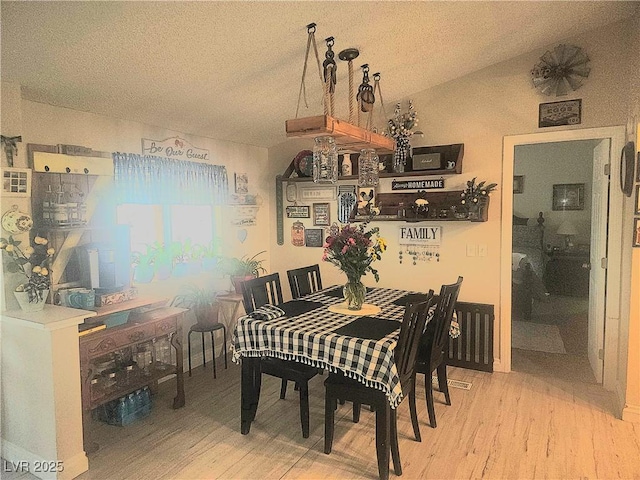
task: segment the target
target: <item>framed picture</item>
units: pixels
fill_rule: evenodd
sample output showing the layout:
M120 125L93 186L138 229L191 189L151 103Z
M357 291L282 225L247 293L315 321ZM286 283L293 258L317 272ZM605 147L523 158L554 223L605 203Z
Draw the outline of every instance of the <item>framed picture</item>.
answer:
M635 205L635 215L640 215L640 185L637 185L636 188L636 193L635 200L636 198Z
M305 247L323 247L324 243L324 229L305 229Z
M539 128L567 125L577 125L581 123L581 99L544 103L539 105Z
M2 177L2 196L23 197L31 197L31 169L10 167L3 167L0 169Z
M246 173L234 173L235 181L235 193L240 195L244 194L248 194L248 177Z
M310 206L287 206L286 209L287 218L310 218Z
M375 187L358 187L357 206L357 215L369 215L371 207L375 206Z
M640 218L636 218L634 219L633 240L633 247L640 247Z
M316 226L330 226L330 203L313 203L313 224Z
M640 182L640 150L638 153L637 151L636 170L636 182Z
M556 211L571 210L584 210L584 196L585 184L554 184L553 189L552 210Z
M513 181L513 193L515 194L519 194L523 193L524 187L524 176L520 175L518 176L514 176Z

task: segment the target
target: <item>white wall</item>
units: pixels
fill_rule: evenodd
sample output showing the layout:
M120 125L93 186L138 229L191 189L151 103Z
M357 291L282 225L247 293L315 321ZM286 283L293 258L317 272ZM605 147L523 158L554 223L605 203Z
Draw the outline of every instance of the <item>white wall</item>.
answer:
M502 144L504 136L551 130L538 128L538 105L553 100L541 95L532 87L529 72L545 52L541 49L412 96L425 138L412 140L413 146L465 143L463 174L446 177L446 189L456 190L472 177L500 184L502 173ZM453 281L457 275L462 275L464 280L460 295L461 300L494 304L496 309L495 352L499 364L502 354L500 343L500 258L511 246L500 246L501 217L500 204L501 188L492 194L488 223L443 223L443 243L440 263L414 266L406 263L399 265L394 232L395 223L380 223L383 235L390 241L389 249L380 264L381 284L423 290ZM596 30L566 41L581 46L593 62L591 74L581 89L568 96L569 99L582 98L583 112L582 123L574 128L583 128L626 124L629 79L621 69L630 59L628 40L632 26L631 20ZM321 249L291 247L288 231L285 225L285 246L275 244L275 224L271 231L272 268L281 272L299 265L320 262ZM284 143L268 150L273 175L281 174L298 151L311 146L309 141L297 140ZM487 257L466 257L466 244L487 244ZM342 283L345 278L330 265L321 265L323 275L327 274L330 283ZM388 191L389 185L382 183L382 191ZM425 70L430 67L425 60Z

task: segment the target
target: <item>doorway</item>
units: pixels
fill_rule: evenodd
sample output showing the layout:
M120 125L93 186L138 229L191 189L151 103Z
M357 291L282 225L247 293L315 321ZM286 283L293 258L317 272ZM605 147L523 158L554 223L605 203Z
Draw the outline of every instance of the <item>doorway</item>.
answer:
M610 139L594 140L583 140L517 145L514 152L513 230L512 248L513 268L512 329L512 369L518 371L590 383L601 382L602 360L596 356L593 370L589 362L589 333L602 336L603 332L594 327L589 328L590 322L603 313L590 312L590 297L596 297L604 293L604 280L590 264L591 247L599 248L598 237L603 230L591 222L606 224L608 204L602 205L602 191L608 193L609 177L605 175L601 163L608 163ZM595 294L590 296L590 276L598 281L591 290Z
M512 248L513 232L511 219L514 213L513 204L513 186L515 151L517 146L581 140L592 140L597 142L606 138L610 141L607 161L610 166L610 176L613 183L619 174L620 168L616 153L621 151L625 138L624 127L605 127L600 128L559 131L504 137L503 161L502 232L501 240L505 254L501 255L501 286L500 359L495 366L495 370L510 371L512 367L511 349L512 345L512 320L511 316L512 298L512 255L508 254ZM612 390L615 385L615 372L620 314L620 290L621 250L606 243L606 238L621 238L622 230L622 218L623 196L619 189L612 186L609 196L609 221L600 239L606 255L607 261L606 297L602 296L603 307L606 305L606 329L604 328L605 318L601 315L603 337L601 346L595 350L599 356L603 357L602 383L605 388ZM591 265L600 265L600 258L596 262L590 261Z

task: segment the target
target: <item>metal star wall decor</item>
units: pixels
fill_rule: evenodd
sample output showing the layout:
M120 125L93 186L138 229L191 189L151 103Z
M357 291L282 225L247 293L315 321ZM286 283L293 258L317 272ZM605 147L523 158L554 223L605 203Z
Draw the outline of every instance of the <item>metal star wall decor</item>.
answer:
M570 90L574 91L581 87L584 81L588 76L590 72L589 59L587 55L583 52L581 48L573 45L560 44L554 48L553 52L548 51L540 58L541 62L535 65L531 72L533 84L540 92L546 95L551 95L562 96L567 94Z

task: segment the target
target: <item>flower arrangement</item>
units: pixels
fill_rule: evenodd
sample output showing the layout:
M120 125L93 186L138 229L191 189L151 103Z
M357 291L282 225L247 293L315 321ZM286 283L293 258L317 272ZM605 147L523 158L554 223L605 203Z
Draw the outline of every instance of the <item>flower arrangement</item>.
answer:
M377 283L379 279L378 271L371 266L373 262L380 259L387 246L385 240L379 236L379 227L367 229L368 222L364 222L356 227L349 224L345 225L335 234L330 235L326 240L322 260L332 263L342 270L350 280L359 281L360 277L371 271Z
M0 238L0 248L6 253L3 258L6 271L12 273L22 273L27 279L27 283L22 283L16 287L15 292L26 292L28 295L29 303L35 303L47 300L42 293L50 288L50 281L49 276L51 259L55 252L54 249L48 246L48 241L45 237L35 236L33 240L33 244L25 247L21 247L22 242L13 238L14 237L10 235L8 239Z
M396 148L394 154L394 171L403 173L410 144L408 139L415 133L413 129L418 123L417 113L414 109L412 101L409 100L407 113L401 113L401 103L397 103L394 112L394 117L388 120L388 135L395 139L396 143Z
M482 181L476 184L476 176L472 180L468 181L466 190L461 193L461 204L466 205L467 203L472 204L476 204L483 198L487 198L490 193L497 187L497 183L486 184L486 181Z

